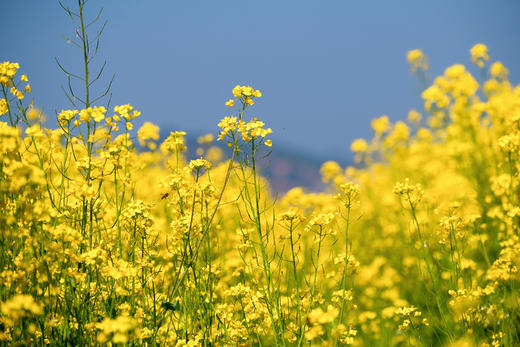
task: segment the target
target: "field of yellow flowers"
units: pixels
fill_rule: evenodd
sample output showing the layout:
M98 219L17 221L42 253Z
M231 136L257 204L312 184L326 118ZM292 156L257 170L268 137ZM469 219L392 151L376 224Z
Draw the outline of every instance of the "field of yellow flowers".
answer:
M108 109L95 103L89 93L89 71L85 69L85 91L77 108L59 112L56 129L46 129L42 113L27 100L32 88L18 63L0 62L0 340L3 345L85 345L108 344L180 346L340 346L518 346L520 342L520 227L520 88L510 85L507 68L499 62L491 62L486 45L476 44L470 51L472 60L485 78L479 81L462 65L452 65L422 92L426 114L411 110L406 121L391 123L386 115L372 121L373 139L356 139L351 146L356 155L357 167L342 168L335 162L325 162L320 172L329 189L322 193L309 193L297 187L275 200L270 194L269 181L260 175L258 159L271 152L270 128L249 114L263 93L249 86L236 85L226 103L230 115L219 122L215 138L228 146L227 161L209 134L199 138L201 159L186 161L184 131L173 132L159 145L159 128L148 121L139 129L133 129L133 122L141 113L128 104ZM419 49L407 52L411 70L421 76L428 70L428 59ZM82 12L79 29L84 32Z

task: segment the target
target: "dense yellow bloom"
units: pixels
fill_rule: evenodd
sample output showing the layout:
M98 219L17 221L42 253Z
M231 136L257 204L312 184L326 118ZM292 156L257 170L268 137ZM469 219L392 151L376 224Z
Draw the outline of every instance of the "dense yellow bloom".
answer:
M425 98L425 109L429 111L431 110L433 105L439 108L446 108L450 101L449 97L446 94L438 85L433 85L423 91L421 95L424 100Z
M308 318L309 323L313 325L316 325L321 324L319 325L327 324L333 322L336 317L337 317L339 313L338 309L330 305L329 305L326 312L321 309L323 308L319 308L315 309L309 313Z
M498 140L498 146L504 151L512 153L516 153L519 151L520 147L520 132L518 132L511 134L502 136Z
M97 337L97 342L102 343L106 343L107 341L111 341L114 343L125 343L132 339L132 335L131 334L137 327L138 322L135 318L127 316L120 316L114 319L105 318L102 322L96 324L96 328L100 330L100 331Z
M311 327L305 334L305 338L308 340L313 340L319 337L325 333L325 329L321 326L332 323L339 313L339 310L330 305L329 305L326 311L318 307L310 312L307 319Z
M29 315L39 315L43 313L43 305L36 303L33 297L29 295L22 294L18 294L13 297L9 300L5 302L1 303L0 309L3 315L5 315L13 319L17 319Z
M238 86L232 91L243 107L219 122L218 138L232 147L227 152L216 146L207 148L214 135L202 135L198 140L204 159L187 160L185 131L172 132L157 151L152 141L159 140L159 127L147 122L137 131L131 128L136 114L130 105L116 106L114 115L105 119L105 109L63 110L57 115L58 129L46 129L40 112L33 106L17 102L0 124L0 225L3 249L0 253L0 340L2 345L58 345L69 340L81 345L111 344L185 346L212 345L416 345L519 345L519 328L516 322L520 281L520 207L518 193L520 186L520 88L507 80L508 70L499 62L490 65L491 78L480 86L463 65L449 66L422 95L427 109L424 123L418 111L409 111L408 119L391 123L386 115L372 121L373 138L353 141L357 165L344 168L334 161L325 162L319 171L326 186L320 193L297 187L274 197L262 172L260 144L271 146L270 129L257 118L248 118L249 103L262 94L251 87ZM0 70L7 92L15 85L17 66L3 63ZM135 139L153 150L140 152L135 146ZM8 101L0 98L0 112L7 113ZM122 123L129 130L118 133Z

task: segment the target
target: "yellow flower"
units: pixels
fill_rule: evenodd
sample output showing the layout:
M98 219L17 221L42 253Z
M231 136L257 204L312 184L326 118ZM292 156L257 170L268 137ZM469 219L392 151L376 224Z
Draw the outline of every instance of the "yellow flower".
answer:
M218 123L218 128L219 126L222 130L220 132L218 136L218 140L223 140L225 136L232 132L236 129L238 125L238 121L237 117L225 117Z
M333 180L333 178L341 174L342 170L341 166L336 162L334 161L328 161L324 163L323 163L320 169L320 173L322 177L323 182L327 183Z
M158 140L159 138L159 127L149 122L145 122L140 128L137 132L137 134L138 140L141 146L145 146L147 144L147 140Z
M410 110L407 117L408 121L412 123L416 123L416 124L420 122L422 118L422 116L418 111L414 110Z
M205 144L210 144L214 139L214 135L210 133L203 135L198 137L197 139L197 143L202 145Z
M414 72L418 70L422 70L424 71L428 69L429 68L428 59L420 49L415 49L407 52L407 61L410 65L411 71Z
M232 91L233 95L237 98L240 98L242 95L242 90L240 85L236 85L233 89Z
M254 89L252 87L248 86L242 86L241 89L242 95L249 97L253 95Z
M21 100L22 98L23 100L24 96L22 92L16 88L15 87L11 87L10 91L12 95Z
M41 117L42 113L40 110L34 107L30 107L26 112L27 117L29 120L33 120L39 117Z
M82 122L88 122L92 119L97 123L104 119L106 111L105 107L101 106L97 107L89 107L86 109L81 110L79 114L81 116L79 117Z
M492 64L490 68L490 75L500 80L507 80L509 71L508 70L501 62L497 61Z
M368 145L366 141L366 140L360 138L353 141L350 148L351 148L352 151L356 153L362 153L368 150Z
M478 67L483 68L484 66L484 62L490 59L487 46L481 43L477 43L470 49L470 53L472 62L476 64Z
M193 170L197 170L197 171L204 167L209 168L211 167L211 163L201 157L201 158L193 160L190 161L188 166L193 172Z
M254 97L258 98L262 96L262 94L259 90L255 90L253 87L249 86L243 86L237 85L233 88L232 92L234 96L238 99L244 98L243 99L242 101L248 105L253 105L254 103L255 102L251 99ZM233 100L229 100L226 104L228 106L232 107L234 104Z
M233 107L234 105L234 101L235 100L231 99L227 101L226 101L225 105L229 107Z
M43 306L35 302L34 298L32 296L24 294L18 294L13 297L7 301L1 304L1 312L5 315L12 318L17 319L26 316L35 315L39 315L43 313Z
M403 197L404 200L414 205L421 201L424 194L423 188L421 184L411 184L407 177L403 182L397 182L394 187L393 192L397 195Z
M139 117L141 114L141 112L136 110L132 113L129 113L133 110L133 106L132 106L128 104L124 104L126 105L115 106L114 108L114 112L115 112L120 116L126 119L126 120L130 120ZM113 118L116 119L115 115Z
M446 94L439 86L434 84L422 92L421 96L425 101L425 109L430 111L433 105L439 108L444 108L449 105L450 99Z
M388 115L383 115L382 117L376 118L371 121L371 126L374 131L377 135L380 135L390 130L391 126Z
M169 137L165 140L161 146L163 150L169 152L184 151L186 148L185 144L184 137L187 133L183 131L177 131L175 132L170 132L170 133Z
M36 137L41 136L44 134L43 131L38 124L35 124L35 125L28 127L25 131L28 136L34 136Z
M76 110L63 110L57 115L58 120L67 122L73 119L78 113L78 111Z
M7 62L0 63L0 84L1 84L6 87L12 84L12 80L14 76L19 68L19 64L17 63L12 63L8 61L5 61Z
M8 104L6 99L2 98L0 100L0 116L6 114L8 111Z
M224 157L223 150L219 147L213 146L208 149L206 156L208 160L214 163L216 163L220 162L223 158Z

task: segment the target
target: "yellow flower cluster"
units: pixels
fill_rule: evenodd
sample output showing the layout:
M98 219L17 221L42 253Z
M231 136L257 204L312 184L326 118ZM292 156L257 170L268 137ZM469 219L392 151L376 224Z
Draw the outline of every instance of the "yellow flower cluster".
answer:
M236 118L238 117L225 117L220 121L218 125L221 129L217 138L219 140L224 140L228 136L233 142L239 135L243 141L247 142L258 139L262 140L267 136L273 132L271 128L264 129L265 123L255 118L248 122L245 122ZM272 140L265 140L264 145L271 147L272 145Z
M166 139L161 147L165 150L171 152L180 152L185 150L186 149L184 136L186 135L186 132L182 131L178 131L174 132L170 132L170 136Z
M368 149L368 144L365 139L360 138L353 141L350 148L353 152L358 153L362 153L367 151Z
M20 67L18 63L14 63L8 61L0 63L0 84L5 87L12 85L12 81L15 75Z
M471 58L472 62L476 64L478 67L483 68L486 61L490 59L487 46L481 43L476 43L470 50Z
M30 295L23 294L19 294L14 296L9 300L1 304L0 309L1 313L14 319L18 319L25 316L35 315L39 315L43 313L43 306L35 302L34 298Z
M422 96L425 101L425 107L428 111L432 110L432 106L441 109L447 108L450 103L454 100L468 98L473 96L478 89L479 85L470 73L466 69L462 64L456 64L446 69L443 76L437 77L433 85L423 91Z
M421 318L422 314L415 306L411 306L409 307L403 307L399 308L395 311L395 315L404 318L402 322L399 326L399 330L403 331L412 328L417 329L421 326L429 326L428 320L425 318Z
M131 336L131 332L137 327L137 320L131 317L127 316L121 316L114 319L106 318L100 323L96 324L96 328L100 330L97 336L97 342L101 343L105 343L110 342L117 344L125 343L129 341Z
M428 60L427 56L419 49L415 49L407 52L407 61L410 66L412 72L416 72L417 70L421 70L423 71L428 70L429 67Z
M421 184L411 184L408 178L405 178L404 182L397 182L394 187L393 192L397 195L403 197L403 199L413 205L415 205L420 202L424 194L424 191Z
M150 122L145 122L137 132L137 136L140 146L148 146L149 149L153 150L156 148L156 144L154 142L148 140L159 140L159 126L155 125Z
M133 111L133 106L127 104L125 105L115 106L114 108L114 112L116 112L119 117L122 117L127 120L131 120L140 116L142 112L135 110L131 113L132 109ZM114 118L114 120L119 121L119 120L115 118L118 116L114 116Z
M8 61L0 63L0 84L4 90L4 97L6 93L6 87L10 87L9 91L13 96L19 100L23 100L24 96L23 92L17 88L20 85L14 82L14 77L20 67L18 63L12 63ZM23 89L27 93L31 93L31 87L29 83L26 83ZM20 82L28 82L28 79L26 75L20 75ZM1 104L0 106L0 112L1 110ZM1 111L0 115L2 115Z
M358 139L351 145L359 162L346 168L333 161L325 162L320 171L326 187L323 192L310 192L298 186L274 198L256 158L259 143L270 144L266 139L272 131L256 118L244 118L253 99L262 95L251 87L236 86L229 106L240 100L243 106L237 115L220 120L218 138L231 144L229 160L221 162L224 150L206 147L214 138L208 134L198 140L205 157L187 160L185 131L171 132L157 150L160 128L146 121L136 132L128 124L140 114L129 105L116 106L112 118L102 106L59 112L57 129L46 128L40 111L13 98L0 99L0 113L11 115L0 121L0 344L7 345L60 345L66 341L81 345L282 345L451 346L458 343L470 346L519 345L520 227L520 88L508 82L508 71L500 62L490 64L490 79L480 85L463 65L450 66L423 94L426 112L410 111L406 121L392 122L386 114L372 121L373 139ZM6 62L1 68L6 94L12 85L19 65ZM411 51L408 61L419 75L427 68L425 55ZM478 48L472 53L477 61L488 61L487 49ZM132 141L148 147L150 151L137 151ZM210 152L221 159L211 159Z
M211 167L211 163L208 161L202 158L198 158L200 159L191 160L188 165L189 169L193 171L198 171L202 168L204 167L208 169Z
M102 121L105 117L106 111L105 107L101 106L97 107L89 107L86 109L81 110L79 113L79 120L83 122L89 122L90 120L94 120L94 122L98 123ZM67 115L70 116L70 114Z
M235 98L239 100L244 104L253 106L254 102L253 98L259 98L263 95L259 90L255 90L252 86L243 86L237 85L233 88L232 92ZM226 102L226 106L234 107L234 102L232 99Z
M242 137L243 141L248 141L253 140L259 138L264 138L272 132L271 128L264 129L263 127L265 123L255 118L246 123L241 121L238 126L238 130ZM266 145L271 146L271 144L266 143Z

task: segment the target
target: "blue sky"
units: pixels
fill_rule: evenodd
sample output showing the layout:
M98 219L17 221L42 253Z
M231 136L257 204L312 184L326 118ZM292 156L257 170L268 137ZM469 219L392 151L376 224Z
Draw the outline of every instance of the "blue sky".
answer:
M488 45L492 59L502 61L510 70L510 78L514 84L520 81L520 2L516 1L256 1L185 1L89 0L86 13L91 16L103 5L103 18L110 20L101 41L98 63L107 60L106 76L116 73L113 89L113 104L130 103L142 112L141 121L150 121L160 125L163 130L184 130L194 133L215 132L219 119L230 113L224 104L236 84L249 84L262 91L264 96L254 107L252 114L265 121L274 131L272 137L275 145L293 149L326 160L332 158L342 160L350 157L349 145L354 138L370 136L369 120L387 113L392 120L404 119L410 108L421 109L419 83L409 71L405 57L408 50L420 47L429 57L433 77L455 62L470 65L468 50L478 41ZM2 0L0 41L2 49L0 59L18 61L31 81L35 103L52 116L55 111L71 107L59 87L67 80L54 61L56 55L71 71L80 69L81 52L63 39L61 35L74 35L71 22L55 0ZM76 1L63 0L73 7Z

